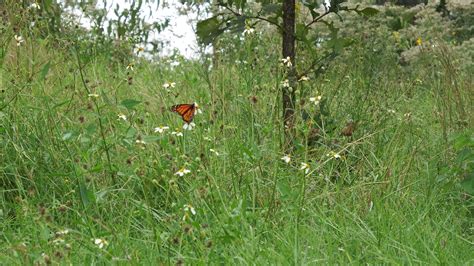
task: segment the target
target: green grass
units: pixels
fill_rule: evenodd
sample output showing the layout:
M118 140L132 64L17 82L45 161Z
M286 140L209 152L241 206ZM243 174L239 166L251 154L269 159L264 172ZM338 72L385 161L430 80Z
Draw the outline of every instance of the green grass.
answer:
M472 128L455 121L472 120L472 80L467 73L455 73L459 86L457 91L452 90L444 75L451 74L441 68L415 67L407 71L398 66L395 59L384 54L367 56L363 47L343 56L331 64L330 70L320 77L301 84L300 93L302 100L320 92L324 100L316 107L307 101L298 106L298 114L306 113L309 117L298 117L298 135L294 142L295 148L290 164L283 163L280 95L278 86L283 77L276 50L269 53L273 61L258 62L255 70L251 65L225 61L208 75L201 63L182 61L180 66L171 69L166 62L153 63L137 60L134 71L127 74L126 63L117 63L105 55L82 49L59 49L54 54L48 51L55 44L27 41L19 48L11 44L1 70L2 102L0 116L0 178L2 186L0 201L0 264L62 263L102 263L111 262L141 264L163 263L168 264L348 264L470 264L474 262L472 200L464 196L456 176L439 177L442 167L452 168L452 146L446 138L460 132L472 133ZM170 134L182 125L181 118L167 110L172 104L197 101L204 112L195 116L196 128L180 137ZM338 134L349 119L357 120L357 128L351 138ZM171 94L161 87L167 80L178 83ZM105 239L109 245L101 249L93 242L95 238ZM302 162L310 163L311 172L307 175L299 169ZM163 134L152 131L160 125L170 126L170 130ZM182 177L174 174L183 167L192 172ZM447 97L448 92L465 100L461 104ZM250 47L245 47L242 57L251 61ZM183 209L188 203L196 209L196 216ZM319 137L310 136L311 128L319 128ZM126 103L127 98L139 101L135 106ZM340 154L341 160L328 155L332 152ZM127 122L117 118L119 114L127 115ZM65 236L56 233L66 229L70 231ZM144 140L146 144L137 144L135 140ZM88 97L91 92L99 97Z

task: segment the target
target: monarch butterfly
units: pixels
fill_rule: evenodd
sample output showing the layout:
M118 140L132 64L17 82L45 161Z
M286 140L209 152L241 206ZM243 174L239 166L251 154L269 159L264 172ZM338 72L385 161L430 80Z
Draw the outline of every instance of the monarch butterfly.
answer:
M178 113L182 117L183 121L184 121L189 124L193 119L195 114L198 107L196 103L192 103L194 104L181 104L175 105L171 107L171 111L174 112Z

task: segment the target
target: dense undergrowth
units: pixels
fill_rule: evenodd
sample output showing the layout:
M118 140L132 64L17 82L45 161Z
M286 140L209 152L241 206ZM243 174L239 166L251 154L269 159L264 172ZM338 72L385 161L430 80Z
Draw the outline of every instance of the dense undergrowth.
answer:
M474 262L473 249L473 96L472 58L462 53L461 42L428 36L430 27L413 24L394 30L391 21L382 16L367 22L357 31L346 31L355 42L329 64L324 72L299 83L298 134L289 163L283 161L280 92L283 72L275 40L265 34L248 36L244 39L227 39L229 49L222 52L218 66L211 67L208 59L189 61L176 56L151 62L133 56L132 48L124 55L65 33L61 39L22 29L23 42L14 39L12 31L1 37L2 55L0 110L0 182L2 190L0 200L0 260L3 264L129 262L136 264L155 263L315 264L378 263L403 264L470 264ZM196 128L184 132L180 117L168 111L171 104L198 102L202 113L195 116ZM402 52L418 48L409 60L401 60ZM347 21L356 27L357 17ZM340 134L350 126L352 134Z

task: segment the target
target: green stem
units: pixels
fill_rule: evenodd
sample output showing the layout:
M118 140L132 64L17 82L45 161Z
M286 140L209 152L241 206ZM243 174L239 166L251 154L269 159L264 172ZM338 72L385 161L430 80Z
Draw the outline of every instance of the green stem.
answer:
M114 172L113 171L110 154L108 145L107 144L106 140L104 127L102 121L102 114L101 114L99 106L96 99L93 99L93 101L98 117L100 131L103 144L106 155L107 160L110 174L112 178L113 184L116 185L117 183ZM89 88L88 87L84 77L83 70L80 60L79 52L76 44L75 50L81 79L83 86L85 89L88 95L91 93Z

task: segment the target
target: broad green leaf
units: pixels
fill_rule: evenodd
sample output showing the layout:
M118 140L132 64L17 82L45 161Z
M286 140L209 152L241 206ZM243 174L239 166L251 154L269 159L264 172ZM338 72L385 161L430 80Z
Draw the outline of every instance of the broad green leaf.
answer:
M338 36L339 28L335 27L333 23L334 22L327 23L329 22L321 21L326 24L329 30L331 31L330 36L331 36L329 41L327 41L327 45L331 48L332 48L335 53L339 53L342 49L350 45L354 42L353 39L349 38L339 38Z
M255 157L253 153L248 147L242 146L241 147L241 148L243 151L244 158L251 162L255 161Z
M469 194L474 196L474 171L470 171L472 172L466 173L464 180L461 182L461 186L465 192Z
M97 164L99 165L96 165L89 169L89 173L98 173L102 171L103 171L103 165L101 164Z
M222 24L216 16L209 18L198 22L197 25L196 34L198 35L200 42L201 42L205 44L209 44L213 42L215 38L219 36L219 35L225 30L220 28L221 24Z
M304 6L308 8L311 14L313 20L319 16L321 14L315 11L319 6L321 4L317 2L318 1L310 2L303 0L302 2Z
M320 16L320 13L314 11L314 9L310 9L310 12L313 20Z
M44 81L46 77L47 73L48 74L50 67L50 62L49 62L45 64L42 69L40 73L39 79L42 81Z
M137 130L135 128L131 127L130 127L127 132L126 134L126 138L129 139L130 139L134 138L137 133Z
M73 136L73 132L66 132L64 135L63 133L62 140L66 141L72 138Z
M349 46L354 42L352 39L348 38L335 38L328 41L329 48L330 47L337 53L341 52L342 49Z
M233 219L234 218L241 215L242 211L242 199L240 199L238 205L239 206L237 206L231 211L230 215Z
M96 193L96 199L98 203L101 202L105 201L106 199L107 192L108 193L112 191L111 189L105 189L107 190L103 190Z
M282 198L286 199L290 197L292 193L291 194L291 189L286 182L279 182L277 185L278 191L279 191Z
M90 138L85 136L81 136L79 140L79 142L83 144L88 143L90 142Z
M95 202L95 196L93 192L87 188L85 183L82 180L79 184L79 189L81 200L84 206L85 207L87 208L91 203Z
M472 161L474 162L474 150L471 149L467 147L465 148L464 148L458 152L457 151L457 155L455 161L461 164L465 162Z
M122 26L118 26L117 32L118 34L118 36L124 36L126 32L126 28Z
M373 16L379 13L379 10L376 9L371 7L367 7L361 10L357 10L356 12L360 15L366 16L368 17Z
M134 109L135 106L141 103L142 102L137 100L131 99L125 99L127 100L123 100L120 104L128 109Z
M85 129L88 134L90 135L94 134L97 130L97 125L94 123L90 123Z
M453 143L453 147L457 150L464 149L462 148L469 147L474 147L474 135L472 136L471 136L468 134L459 134L451 138L451 140Z
M36 224L41 228L40 232L40 236L41 240L46 241L48 241L51 237L51 232L49 228L43 223L38 224L40 225Z
M144 141L147 143L149 143L157 141L161 138L157 136L143 136L142 140L143 138L143 142Z
M234 33L239 33L243 32L245 28L245 24L247 17L248 16L238 16L240 17L235 17L235 18L228 22L228 28Z
M332 12L336 13L340 11L341 9L341 4L343 4L343 3L348 1L346 0L331 0L330 3L329 11Z

